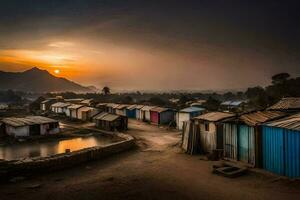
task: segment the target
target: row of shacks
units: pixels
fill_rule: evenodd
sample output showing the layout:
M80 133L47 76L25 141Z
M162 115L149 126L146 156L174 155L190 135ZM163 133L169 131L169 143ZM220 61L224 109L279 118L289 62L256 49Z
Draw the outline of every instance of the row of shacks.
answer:
M285 98L267 110L252 112L240 115L236 115L232 113L220 112L212 112L203 114L183 123L183 129L182 146L185 151L190 154L203 153L207 153L211 155L221 155L223 159L240 163L253 167L258 167L277 174L293 178L300 178L300 98Z

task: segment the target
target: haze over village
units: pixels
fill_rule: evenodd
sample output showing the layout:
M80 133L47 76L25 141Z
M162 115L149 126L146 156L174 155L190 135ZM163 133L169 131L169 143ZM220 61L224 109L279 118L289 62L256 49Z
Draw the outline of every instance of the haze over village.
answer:
M148 1L140 0L1 0L0 5L0 200L67 199L244 199L299 199L300 183L300 31L298 23L300 4L293 1L257 1L189 0L185 1L159 0Z

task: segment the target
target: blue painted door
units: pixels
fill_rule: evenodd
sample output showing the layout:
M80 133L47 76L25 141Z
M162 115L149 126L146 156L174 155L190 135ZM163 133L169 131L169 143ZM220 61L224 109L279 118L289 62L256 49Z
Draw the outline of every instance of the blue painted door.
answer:
M247 163L255 165L255 139L254 128L246 125L239 125L238 136L238 160Z
M285 145L284 143L285 151L285 176L287 176L293 178L299 178L300 176L300 131L290 130L285 129L284 131L285 137Z
M263 168L267 170L280 175L284 175L285 174L284 157L284 132L282 128L268 127L264 126L263 129L262 146L263 144L262 150L263 148Z

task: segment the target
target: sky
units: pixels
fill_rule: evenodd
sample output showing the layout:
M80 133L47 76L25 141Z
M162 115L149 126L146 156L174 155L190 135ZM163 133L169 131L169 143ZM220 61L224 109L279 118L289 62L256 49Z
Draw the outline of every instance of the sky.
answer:
M106 85L115 90L219 90L230 89L237 90L258 85L264 86L269 84L272 75L282 72L288 72L294 77L300 75L300 20L299 3L295 1L267 1L245 0L241 1L225 0L189 0L183 1L167 0L27 0L0 0L0 70L7 71L24 71L35 66L47 70L56 76L61 76L85 85L93 85L100 88Z

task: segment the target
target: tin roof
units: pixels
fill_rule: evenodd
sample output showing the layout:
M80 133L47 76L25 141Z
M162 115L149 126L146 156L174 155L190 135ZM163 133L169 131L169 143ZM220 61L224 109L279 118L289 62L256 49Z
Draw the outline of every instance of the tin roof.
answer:
M70 109L78 109L82 107L83 107L83 105L75 104L71 105L67 108Z
M83 112L88 111L95 110L95 108L85 106L78 109L81 111L85 111Z
M143 111L149 111L157 106L144 106L140 109Z
M236 100L234 101L226 101L221 103L221 105L228 106L238 106L243 103L245 102L240 100Z
M98 107L103 106L107 106L107 103L99 103L95 106Z
M222 112L210 112L196 117L194 119L204 120L209 121L216 122L230 117L234 117L236 115L232 113Z
M94 119L98 120L109 121L113 121L119 118L121 116L112 114L104 112L102 113L101 113L94 117Z
M188 107L180 110L180 112L187 112L185 113L198 112L203 111L206 109L198 107L195 107L191 106L193 107Z
M142 109L144 106L145 105L136 105L136 109Z
M58 122L57 120L52 119L40 116L26 116L28 117L21 118L11 117L2 119L2 122L11 126L17 127L22 126L32 125L37 124L42 124Z
M57 107L61 108L70 106L71 104L70 103L58 102L53 104L52 103L51 107Z
M300 97L289 97L287 98L283 98L278 102L272 106L267 109L269 110L287 110L300 109Z
M138 108L137 107L137 105L129 105L129 107L128 105L126 109L131 110Z
M242 121L251 126L254 126L258 124L265 123L265 122L273 120L286 116L287 114L282 112L276 111L256 111L258 112L254 112L242 115L238 118Z
M272 121L265 124L263 125L274 127L284 128L293 130L300 131L300 113L297 114L293 115L292 115L288 117L283 118L278 120Z
M170 110L170 108L159 107L155 107L151 109L149 110L151 111L156 112L160 112L158 113L164 112Z
M124 109L128 107L128 105L122 104L119 105L115 108L118 109Z
M79 103L85 104L89 104L94 100L92 99L85 99Z

